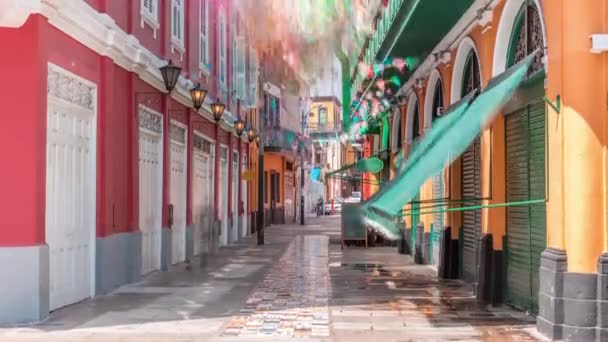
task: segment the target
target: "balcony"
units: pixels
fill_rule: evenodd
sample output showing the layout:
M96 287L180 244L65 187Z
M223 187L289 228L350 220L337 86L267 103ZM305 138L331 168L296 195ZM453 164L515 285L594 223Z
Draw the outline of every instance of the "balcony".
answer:
M330 122L308 122L307 127L307 133L310 134L318 133L333 132L340 131L341 129L341 125L340 123Z
M310 138L313 142L317 141L325 141L338 139L341 131L342 127L341 123L333 122L307 122L306 133Z
M287 129L283 129L276 127L266 127L263 132L264 146L264 150L267 152L277 152L294 153L294 149L297 145L297 133L293 131Z

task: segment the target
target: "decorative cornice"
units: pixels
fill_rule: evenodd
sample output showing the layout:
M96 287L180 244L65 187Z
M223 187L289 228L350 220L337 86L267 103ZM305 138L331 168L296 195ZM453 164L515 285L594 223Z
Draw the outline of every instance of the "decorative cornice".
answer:
M0 3L0 27L16 28L23 25L31 14L40 12L40 0L2 0Z
M402 94L409 89L413 87L415 80L419 78L426 78L433 69L437 67L437 62L435 57L437 53L444 53L441 63L449 63L451 59L451 55L447 58L445 52L454 50L465 37L474 29L481 24L478 18L479 14L488 11L492 11L501 0L475 0L474 2L447 34L443 38L432 51L433 51L417 69L407 82L405 83L397 94Z
M159 91L164 93L165 89L159 69L166 63L142 45L136 37L123 31L109 15L97 12L84 1L62 0L0 0L0 27L18 27L24 24L30 15L38 13L46 17L51 25L102 56L106 56L118 65L128 71L135 73L144 81ZM189 90L195 82L180 76L177 86L171 94L173 99L191 109L192 105ZM214 123L209 104L213 101L208 98L198 114ZM222 122L222 128L228 130L232 128L231 112L227 111Z

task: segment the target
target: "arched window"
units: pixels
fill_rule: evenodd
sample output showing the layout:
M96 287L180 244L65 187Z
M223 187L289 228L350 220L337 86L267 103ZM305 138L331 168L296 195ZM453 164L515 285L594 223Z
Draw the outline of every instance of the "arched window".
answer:
M527 6L523 6L516 19L509 47L507 61L508 67L517 63L539 48L540 52L537 54L528 74L533 74L540 70L544 69L543 61L544 51L544 42L541 19L539 10L531 0Z
M463 80L461 97L464 97L472 92L477 89L481 89L480 69L478 57L474 49L471 49L467 57L463 74Z
M436 84L434 92L433 102L432 113L432 119L433 121L437 118L441 116L442 112L440 111L442 110L444 105L443 92L443 87L441 79L439 79Z
M412 129L412 138L415 142L420 136L419 112L419 109L418 102L416 101L414 109L414 113Z
M402 120L399 120L399 124L397 128L398 129L397 136L397 150L401 150L402 148L402 141L403 143L402 134ZM400 115L400 112L398 112L397 115Z

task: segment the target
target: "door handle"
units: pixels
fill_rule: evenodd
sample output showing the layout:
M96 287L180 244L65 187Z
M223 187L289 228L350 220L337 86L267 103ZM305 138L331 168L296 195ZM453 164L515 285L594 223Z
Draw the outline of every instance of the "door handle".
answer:
M174 206L173 204L169 204L168 209L168 222L169 228L172 228L174 221Z

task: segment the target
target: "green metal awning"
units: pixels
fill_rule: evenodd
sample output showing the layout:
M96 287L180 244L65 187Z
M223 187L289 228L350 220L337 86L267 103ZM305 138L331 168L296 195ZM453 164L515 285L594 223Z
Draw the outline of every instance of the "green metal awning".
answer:
M409 70L403 73L395 68L389 68L380 76L385 80L385 85L394 94L407 82L419 66L428 56L470 7L475 0L393 0L389 11L385 11L374 34L367 45L367 50L363 52L364 56L363 61L368 64L390 62L390 58L406 59ZM378 90L375 84L376 78L366 79L361 75L355 75L356 65L344 63L347 59L343 58L343 67L350 68L349 77L345 77L343 82L355 82L349 85L343 84L343 90L351 90L352 86L361 87L366 91L374 93ZM344 116L345 127L350 127L350 118ZM355 76L351 81L350 75ZM347 103L345 98L343 103Z
M388 116L384 116L382 120L383 124L382 133L381 150L386 151L384 150L388 150L389 146L390 130L388 118Z
M441 40L453 27L473 3L475 0L405 0L379 47L376 58L382 59L388 56L398 58L410 57L422 61L428 56Z
M384 163L378 158L374 156L372 157L371 157L359 160L356 164L356 168L361 172L366 173L376 173L381 171L384 167Z
M373 156L368 158L362 159L354 163L348 164L341 168L330 172L325 175L326 178L338 174L348 171L354 168L359 171L363 173L373 173L380 172L384 167L384 162L375 156Z
M461 118L468 108L474 97L475 93L472 93L462 99L450 107L443 116L443 117L435 122L432 130L430 130L424 139L409 153L409 157L405 160L402 150L399 156L400 161L397 166L397 170L398 174L404 173L407 169L420 160L421 157L425 155L432 143L441 137L442 134L454 124L457 119ZM389 181L378 191L362 205L362 208L367 208L386 193L397 182L398 178L396 177Z
M482 131L486 123L490 121L512 96L525 77L535 55L533 54L491 81L486 88L465 110L447 115L437 120L428 134L421 140L418 152L413 153L393 181L389 182L387 189L371 203L366 205L366 222L376 230L387 237L394 239L398 238L399 230L398 219L403 206L413 199L427 179L437 174L454 160L459 157Z

